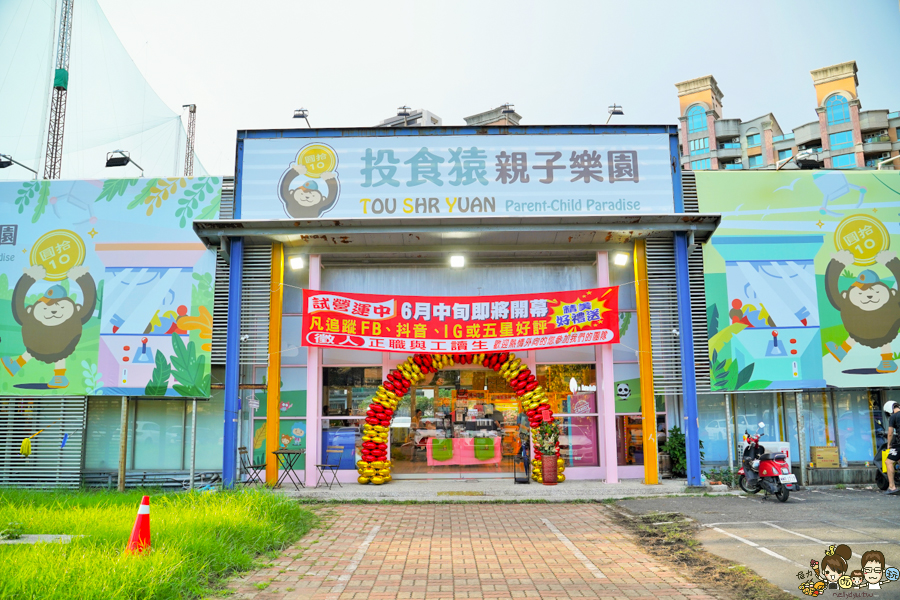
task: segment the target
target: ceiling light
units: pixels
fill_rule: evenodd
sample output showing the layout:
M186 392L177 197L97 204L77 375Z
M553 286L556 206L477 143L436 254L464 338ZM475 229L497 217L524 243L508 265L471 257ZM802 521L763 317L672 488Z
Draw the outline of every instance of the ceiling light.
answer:
M450 257L450 266L453 268L463 268L465 265L465 257L461 255L455 255Z
M629 256L627 253L617 253L614 257L614 264L618 266L624 266L628 264Z
M304 260L302 256L294 256L289 259L289 264L292 270L297 270L304 268Z

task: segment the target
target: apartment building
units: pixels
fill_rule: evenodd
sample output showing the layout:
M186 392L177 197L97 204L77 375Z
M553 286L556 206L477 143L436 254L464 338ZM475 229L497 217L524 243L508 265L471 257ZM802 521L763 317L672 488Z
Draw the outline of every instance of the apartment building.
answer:
M864 110L857 92L859 85L855 60L810 71L817 99L816 119L784 132L771 112L750 120L723 117L722 93L715 78L710 75L675 84L678 91L680 112L679 128L682 168L690 170L750 169L775 169L778 163L802 153L819 162L820 167L834 169L875 168L879 162L900 154L900 111L891 112L887 109ZM900 169L899 160L882 167L888 169ZM795 161L785 162L784 168L797 168Z

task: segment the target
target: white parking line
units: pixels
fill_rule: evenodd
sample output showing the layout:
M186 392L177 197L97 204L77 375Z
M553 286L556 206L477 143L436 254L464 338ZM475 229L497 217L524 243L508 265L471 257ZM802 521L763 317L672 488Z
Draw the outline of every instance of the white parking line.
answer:
M739 536L732 534L717 527L712 527L713 530L717 532L733 538L747 545L755 548L768 555L788 563L804 568L805 566L755 543Z
M790 530L770 522L762 522L766 525L786 532L799 537L804 538L819 544L826 546L830 546L831 542L825 541ZM860 559L863 557L859 554L851 551L853 556ZM886 564L884 568L889 568L891 565ZM880 543L878 542L868 542L871 543Z
M543 518L541 520L556 536L564 546L571 551L574 556L590 571L593 573L594 577L600 579L606 577L598 567L571 542L568 537L564 534L551 522L547 519Z

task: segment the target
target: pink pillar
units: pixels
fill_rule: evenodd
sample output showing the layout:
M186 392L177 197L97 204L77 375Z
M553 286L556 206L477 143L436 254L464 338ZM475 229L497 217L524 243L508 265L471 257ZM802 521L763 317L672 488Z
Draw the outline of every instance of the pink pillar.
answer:
M617 454L615 411L615 385L613 371L613 347L609 344L595 346L596 356L599 426L600 451L601 465L606 469L606 483L618 483ZM607 252L597 252L597 275L598 287L605 287L609 285L609 265Z
M859 115L859 100L854 100L849 103L852 129L852 137L855 151L856 166L860 168L865 167L865 162L864 155L861 144L862 144L860 120Z
M717 144L715 128L715 111L707 111L706 115L707 117L707 125L709 134L709 147L710 153L717 151ZM719 166L717 157L711 156L710 166L711 170L717 170Z
M828 135L826 109L820 106L817 110L820 128L820 134L823 151L830 151L830 139ZM831 157L824 160L824 167L830 169L832 165Z
M321 463L320 456L321 452L322 380L322 348L307 347L307 409L305 482L308 487L316 484L317 472L316 465ZM321 290L321 260L320 255L309 255L309 290Z

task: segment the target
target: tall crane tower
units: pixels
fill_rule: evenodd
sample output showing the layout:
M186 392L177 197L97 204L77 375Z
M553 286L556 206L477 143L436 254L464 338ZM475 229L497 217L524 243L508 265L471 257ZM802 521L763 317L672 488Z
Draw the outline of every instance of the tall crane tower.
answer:
M193 175L194 155L196 108L195 104L188 105L183 105L183 108L188 108L188 127L186 145L184 176L189 177Z
M74 0L62 0L62 6L60 18L59 34L52 97L44 175L44 179L56 179L60 177L62 160L63 142L69 73L69 57L71 42L72 20Z

